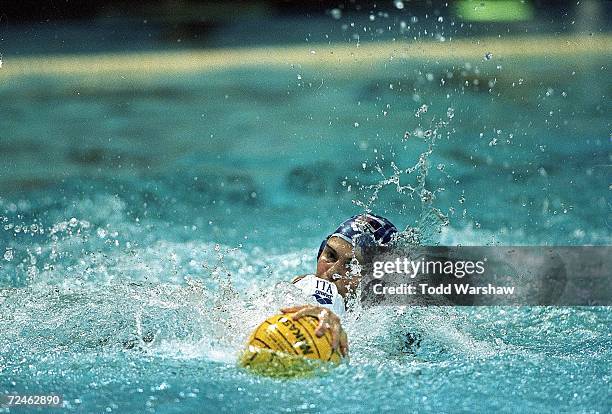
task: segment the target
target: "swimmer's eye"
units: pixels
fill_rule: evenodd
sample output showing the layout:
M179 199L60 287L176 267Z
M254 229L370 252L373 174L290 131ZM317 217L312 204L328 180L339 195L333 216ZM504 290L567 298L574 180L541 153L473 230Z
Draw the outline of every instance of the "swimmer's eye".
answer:
M326 248L325 253L326 258L330 260L328 261L336 261L337 259L337 257L336 252L329 248Z

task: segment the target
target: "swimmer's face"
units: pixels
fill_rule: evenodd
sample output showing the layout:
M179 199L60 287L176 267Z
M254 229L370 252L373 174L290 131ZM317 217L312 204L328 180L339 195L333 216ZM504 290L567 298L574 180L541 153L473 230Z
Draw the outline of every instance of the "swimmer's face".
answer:
M322 279L330 281L336 285L339 294L344 297L351 292L355 292L360 279L358 276L353 276L349 275L349 265L353 257L353 248L351 244L341 238L333 236L328 240L318 260L317 265L316 276ZM361 256L357 255L357 259L362 262ZM339 274L340 278L333 276Z

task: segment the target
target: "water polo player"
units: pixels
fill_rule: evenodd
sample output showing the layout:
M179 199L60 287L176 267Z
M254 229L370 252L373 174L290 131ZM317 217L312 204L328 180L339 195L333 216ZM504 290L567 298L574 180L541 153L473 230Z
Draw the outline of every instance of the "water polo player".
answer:
M392 240L392 236L398 232L397 228L387 219L373 214L361 214L352 217L345 221L330 235L323 240L318 251L316 273L296 277L292 282L307 293L311 293L321 306L309 305L297 306L281 309L282 313L295 313L292 319L296 320L307 315L314 316L319 319L319 324L315 332L320 338L327 331L331 332L334 349L338 349L344 357L348 354L348 343L347 336L341 325L341 318L345 311L345 300L355 292L360 280L359 274L350 271L350 263L355 258L363 265L362 248L371 243L379 245L386 245Z

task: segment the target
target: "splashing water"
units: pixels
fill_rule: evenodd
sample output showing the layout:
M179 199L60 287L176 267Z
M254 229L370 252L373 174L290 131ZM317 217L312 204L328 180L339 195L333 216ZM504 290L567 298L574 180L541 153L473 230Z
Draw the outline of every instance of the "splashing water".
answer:
M92 101L77 103L64 92L72 88L60 80L41 80L40 96L20 85L2 86L14 113L27 113L28 102L19 97L34 95L76 118L90 112L87 131L96 130L95 138L82 147L66 148L64 154L43 146L66 175L57 182L24 169L1 177L4 188L19 187L20 193L3 192L0 202L0 376L1 392L60 392L66 400L64 411L98 412L211 411L361 412L411 410L434 411L507 410L507 402L497 391L503 388L519 411L607 411L609 382L611 313L609 308L379 308L362 310L358 301L344 323L350 339L351 359L327 375L311 379L285 382L252 376L235 367L236 354L253 328L284 305L307 301L289 282L294 275L313 272L319 239L356 208L390 216L395 223L406 227L400 238L408 244L546 243L550 240L606 244L610 237L599 226L601 195L587 192L606 180L596 168L587 176L597 145L581 150L558 135L544 148L544 137L554 136L532 109L563 96L526 97L526 109L503 102L491 110L517 115L498 118L509 127L482 125L489 121L466 114L467 108L491 109L490 95L473 83L488 84L487 75L462 66L424 71L447 80L442 89L415 73L411 88L387 90L388 81L379 72L346 86L343 79L327 79L323 89L286 92L297 74L239 73L190 78L184 85L167 80L145 83L130 112L86 81ZM28 119L12 127L19 136L41 136L31 145L60 141L67 131L49 129L48 136L26 128L37 124ZM146 132L146 141L135 150L123 141L123 116ZM493 87L507 94L520 93L510 83L528 76L509 72L510 62L506 62ZM377 104L378 95L390 103L380 124L366 109L366 102ZM268 130L252 107L253 98L276 103L266 108ZM224 136L228 113L244 113L244 122ZM330 117L331 108L310 100L319 94L329 97L341 123ZM323 122L315 128L276 121L295 118ZM202 130L201 113L214 117L204 135L190 136L190 131ZM580 124L586 135L598 137L597 121ZM364 104L344 105L349 99L338 91L347 89ZM570 105L595 109L590 95ZM486 179L488 198L502 201L485 205L480 197ZM111 138L112 150L95 148L96 141ZM571 220L559 212L567 205L591 207L571 210ZM284 159L268 154L270 147L293 155ZM579 91L579 84L554 86L554 90ZM501 128L505 133L495 146L486 145ZM392 120L394 108L416 107ZM316 77L305 68L299 68L302 81ZM54 126L54 112L38 116ZM504 142L512 127L518 131L510 144ZM313 136L310 129L329 132L330 137ZM464 226L454 225L465 217L474 219ZM396 73L412 73L403 63ZM156 116L165 123L150 125ZM107 165L100 177L93 172ZM80 143L83 134L69 137ZM177 145L177 130L184 134Z
M436 142L443 136L447 138L451 135L443 132L448 129L454 115L454 109L449 107L446 111L446 120L436 121L435 117L431 119L428 129L418 135L426 143L426 149L418 155L417 163L407 168L399 168L393 160L388 163L393 173L386 175L380 161L384 160L384 156L378 157L374 168L381 178L377 183L359 186L360 191L365 194L365 202L355 198L352 202L362 208L366 213L373 212L376 207L380 192L390 186L408 202L416 200L420 208L420 214L415 227L409 226L397 236L404 243L416 245L436 243L436 234L442 233L442 228L449 225L448 216L434 206L436 195L446 189L440 187L430 190L427 179L431 169L430 160L436 146ZM414 115L418 117L428 112L428 105L422 105ZM447 179L452 180L451 176L441 168L437 168L437 173L442 173ZM413 176L414 180L410 181Z

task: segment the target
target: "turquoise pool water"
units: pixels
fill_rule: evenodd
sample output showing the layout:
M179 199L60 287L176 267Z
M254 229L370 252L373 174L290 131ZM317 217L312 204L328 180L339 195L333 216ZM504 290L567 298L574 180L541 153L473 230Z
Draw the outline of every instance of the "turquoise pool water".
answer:
M370 206L402 228L417 227L424 243L574 245L610 243L610 89L609 56L569 59L493 59L469 62L399 61L342 71L295 67L237 69L199 74L87 77L22 77L0 85L0 222L0 391L11 393L58 393L66 400L60 412L414 412L610 412L611 314L609 307L551 308L409 308L399 315L389 308L355 312L345 322L351 345L351 361L319 378L284 381L253 376L235 367L236 355L253 327L288 301L292 276L313 270L318 243L334 226L368 202L373 186L395 172L415 166L434 136L435 144L426 162L425 205L419 193L397 192L395 184L385 185ZM406 354L391 333L400 324L423 335L420 349ZM401 184L421 185L415 173L401 175Z

